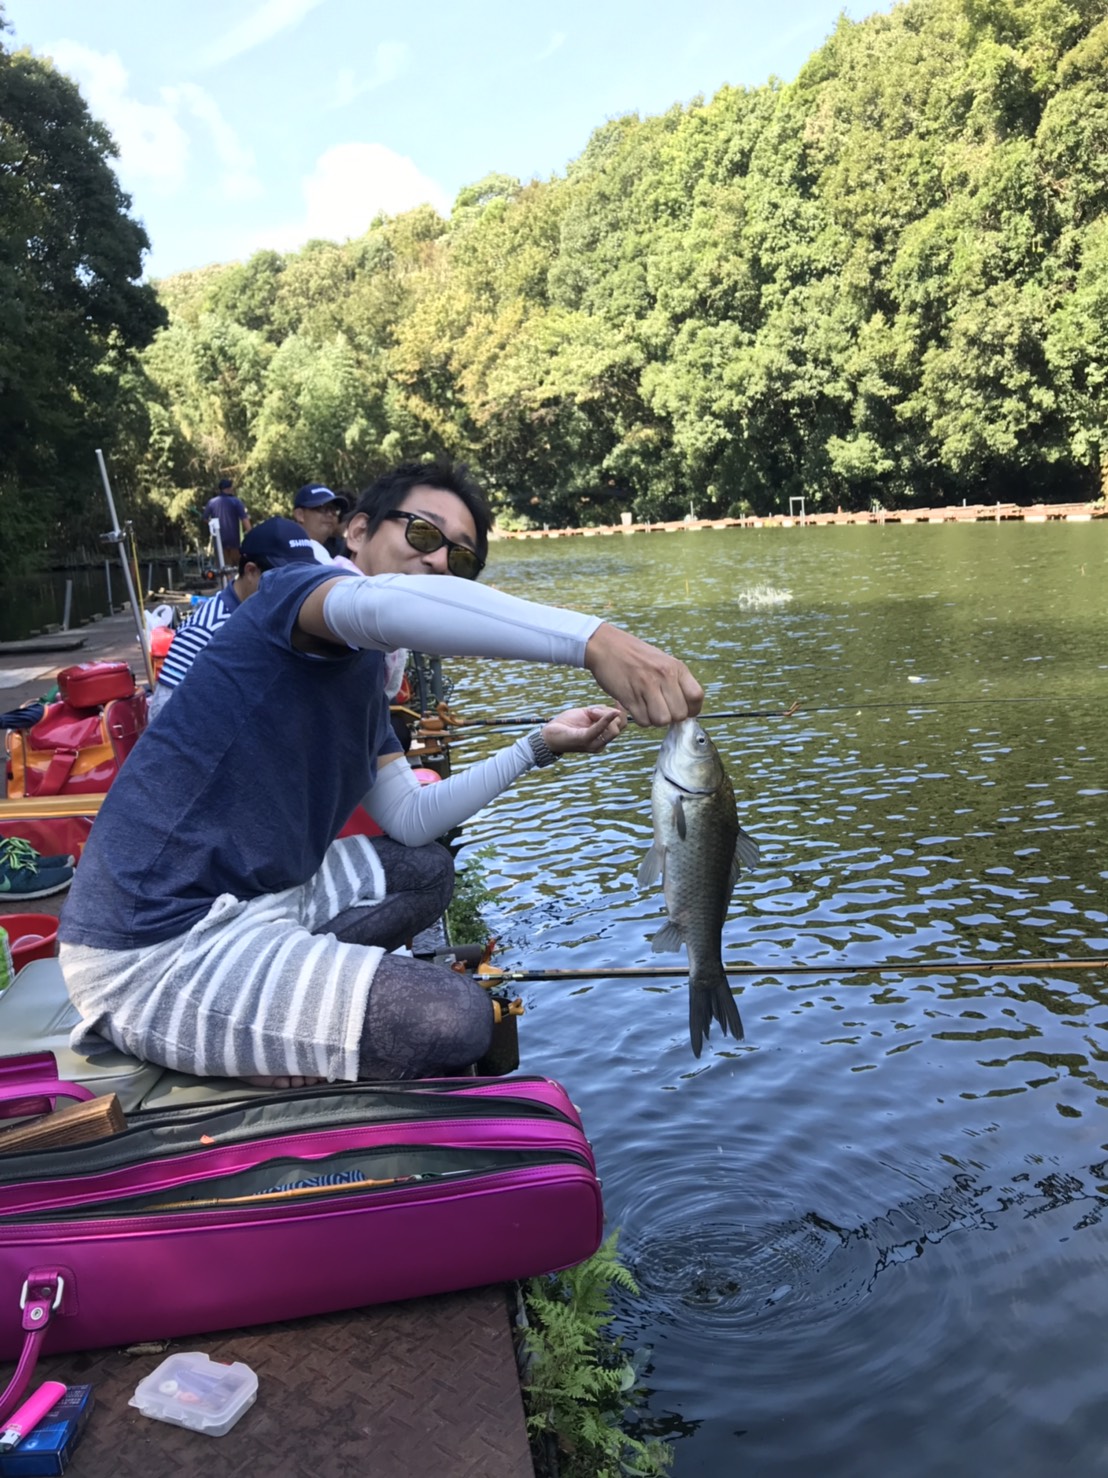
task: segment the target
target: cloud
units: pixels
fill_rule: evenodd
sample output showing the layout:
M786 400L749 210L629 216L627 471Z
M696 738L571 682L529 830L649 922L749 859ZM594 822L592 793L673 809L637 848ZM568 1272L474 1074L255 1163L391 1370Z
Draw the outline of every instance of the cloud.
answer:
M535 61L543 61L562 47L567 39L567 33L560 31L556 31L551 33L546 45L536 56Z
M449 214L452 202L444 189L419 170L412 160L377 143L351 142L332 147L319 157L312 173L301 182L305 208L300 219L252 232L243 245L243 255L263 247L288 252L315 238L339 241L363 235L378 214L396 215L428 202L444 216Z
M340 70L332 107L338 108L348 104L360 96L395 80L407 70L410 50L406 44L395 42L382 42L375 48L372 68L366 76L358 77L353 68L345 67Z
M297 25L324 0L263 0L262 4L242 21L235 25L204 52L202 60L207 67L220 65L261 45L282 32Z
M184 181L190 149L188 136L169 106L144 103L129 95L129 76L117 53L99 53L73 41L62 39L45 49L59 70L76 80L92 114L107 125L119 149L118 173L127 187L148 183L166 194L175 191Z
M230 201L257 198L262 192L252 151L242 143L224 117L216 99L195 83L161 88L159 104L141 102L130 94L130 77L116 53L98 53L73 41L61 40L48 49L57 67L77 82L93 116L104 122L118 145L117 174L129 190L151 186L163 195L173 195L185 185L193 142L181 121L182 114L200 122L207 132L222 172L218 185L223 196Z
M173 108L185 110L206 127L223 172L220 181L220 191L227 200L245 200L257 198L264 192L256 171L254 151L242 143L235 131L226 120L216 99L204 89L195 84L187 83L162 90L162 95Z

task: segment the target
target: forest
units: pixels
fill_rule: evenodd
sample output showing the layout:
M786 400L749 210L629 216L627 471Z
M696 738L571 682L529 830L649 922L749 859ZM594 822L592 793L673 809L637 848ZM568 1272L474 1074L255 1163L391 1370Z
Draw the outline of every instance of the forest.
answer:
M492 172L460 192L446 221L428 207L371 222L364 235L144 282L146 237L110 167L115 147L69 80L32 55L0 47L0 570L94 541L105 524L93 448L103 447L131 517L148 541L195 533L198 512L220 476L231 475L254 517L287 509L296 487L312 478L355 491L397 461L439 455L467 462L489 492L502 527L567 527L646 519L780 512L800 493L812 509L1103 498L1108 490L1108 3L1104 0L911 0L856 23L844 17L792 82L723 90L655 116L604 120L563 175L526 182Z

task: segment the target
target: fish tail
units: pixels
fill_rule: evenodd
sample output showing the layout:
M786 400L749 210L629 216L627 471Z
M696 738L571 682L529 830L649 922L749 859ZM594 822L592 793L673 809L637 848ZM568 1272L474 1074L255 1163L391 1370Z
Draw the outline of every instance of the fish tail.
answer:
M709 1037L712 1019L718 1022L724 1035L730 1034L737 1040L743 1040L744 1030L740 1014L725 973L721 970L708 976L702 974L690 976L689 1009L690 1038L694 1056L700 1058L703 1042Z

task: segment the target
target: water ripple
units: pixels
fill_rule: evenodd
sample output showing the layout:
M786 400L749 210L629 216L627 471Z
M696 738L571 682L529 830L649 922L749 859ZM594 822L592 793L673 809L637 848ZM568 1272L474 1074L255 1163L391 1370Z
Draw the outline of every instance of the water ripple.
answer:
M706 686L706 713L806 706L791 719L705 720L733 778L743 823L761 843L763 866L741 877L724 930L724 957L757 968L732 979L747 1033L743 1043L714 1034L698 1061L689 1050L685 982L604 976L580 982L538 980L524 988L523 1066L564 1080L581 1108L599 1159L607 1211L643 1293L619 1302L617 1326L635 1345L652 1345L651 1416L679 1439L675 1475L749 1471L763 1478L965 1478L1101 1472L1108 1436L1097 1333L1108 1315L1108 971L1028 969L1020 960L1102 958L1108 946L1103 632L1108 628L1108 524L1071 526L743 532L496 547L493 579L508 590L598 612L683 655ZM599 760L572 759L524 780L466 827L466 850L491 845L492 922L507 966L597 970L683 963L649 952L664 909L660 889L639 890L635 874L650 837L650 780L660 734L631 730ZM556 711L596 696L586 673L499 664L459 663L457 703L475 716ZM467 739L464 756L475 760L512 736ZM953 969L970 960L1005 962L999 971Z

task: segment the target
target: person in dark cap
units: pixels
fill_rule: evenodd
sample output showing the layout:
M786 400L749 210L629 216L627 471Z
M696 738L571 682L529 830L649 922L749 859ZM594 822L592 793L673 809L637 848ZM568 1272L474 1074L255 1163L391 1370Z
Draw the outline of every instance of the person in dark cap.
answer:
M196 612L177 630L163 663L149 708L150 720L159 713L214 634L244 602L257 591L265 571L295 562L313 563L317 561L316 546L297 523L276 516L252 527L243 538L238 577L217 595L203 601Z
M217 494L209 500L204 509L204 518L207 523L218 518L225 568L238 566L241 556L242 534L250 530L251 522L244 504L234 493L232 479L224 478L219 481Z
M295 496L292 517L329 555L334 556L339 551L339 527L350 508L349 500L321 483L314 482L303 485Z

